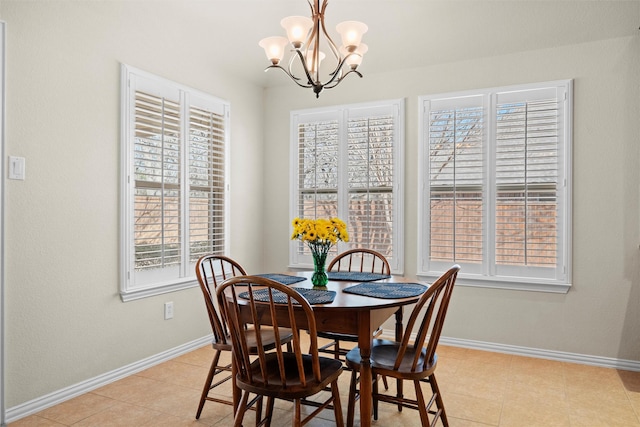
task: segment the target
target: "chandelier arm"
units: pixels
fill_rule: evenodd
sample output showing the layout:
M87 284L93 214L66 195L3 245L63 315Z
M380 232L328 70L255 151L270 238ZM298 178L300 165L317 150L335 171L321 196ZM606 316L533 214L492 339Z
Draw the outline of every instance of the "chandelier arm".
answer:
M271 65L265 68L265 72L272 68L276 68L281 70L287 75L299 86L305 88L310 88L315 87L311 84L306 85L299 82L300 78L297 77L292 74L286 69L283 67L279 65Z
M300 78L294 75L292 68L293 62L294 62L296 57L295 55L291 55L289 62L287 73L292 79L297 80L301 80Z
M321 22L320 20L321 29L323 33L327 40L327 43L334 57L339 64L337 68L329 74L334 74L341 68L340 59L340 55L338 47L328 34L325 24L324 19L324 13L321 16ZM326 8L326 1L325 6ZM324 8L323 11L324 12Z
M315 81L310 78L310 82L320 82L320 36L318 26L315 24L312 30L311 43L313 43L312 55L308 55L305 59L301 58L302 62L305 64L305 68L311 68L311 70L315 70ZM307 65L307 57L310 61L310 64ZM307 48L307 54L311 46L311 44Z
M301 61L303 69L307 77L308 83L311 86L306 86L308 87L312 87L316 86L312 77L307 67L306 62L304 56L300 50L296 48L295 52L299 55L298 56ZM293 79L294 77L292 73L286 73L289 74ZM291 67L291 62L290 65Z
M338 67L337 69L330 73L330 75L333 75L339 71L341 72L342 70L342 68L345 63L347 59L353 55L356 55L361 57L363 56L355 52L352 52L347 55L339 62ZM362 76L358 71L358 73L362 78Z
M303 45L305 50L306 51L312 40L313 35L313 31L310 31ZM311 11L311 15L312 19L316 14L315 9L315 5L310 1L312 0L307 0L308 3Z
M343 73L343 66L347 58L351 55L347 55L339 62L337 68L330 74L332 75L331 79L324 84L324 86L329 88L334 87L345 77L349 74L354 71L361 77L363 76L355 70L351 70L344 74ZM337 79L335 85L329 86L333 82L336 80Z
M359 71L355 70L350 70L338 79L336 80L334 84L329 84L332 82L328 82L328 83L324 85L324 89L330 89L335 87L348 75L352 73L353 73L357 74L361 79L363 76Z

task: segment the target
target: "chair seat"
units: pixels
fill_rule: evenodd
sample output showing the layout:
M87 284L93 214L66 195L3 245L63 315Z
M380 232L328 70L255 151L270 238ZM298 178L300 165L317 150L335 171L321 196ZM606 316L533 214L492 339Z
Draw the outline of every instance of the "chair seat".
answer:
M318 332L317 336L322 338L329 339L336 341L357 342L359 341L359 337L356 335L346 334L327 332ZM381 328L377 328L373 333L373 337L380 336L383 332Z
M323 390L327 385L336 380L342 371L342 363L337 359L319 357L321 376L320 381L315 381L312 369L312 359L310 355L302 355L302 362L306 380L306 384L302 385L296 369L285 370L286 385L283 387L276 351L266 355L266 370L269 374L266 385L262 375L259 360L255 360L251 365L253 383L244 382L239 374L236 379L239 388L253 393L259 391L262 395L288 399L298 399L311 396ZM284 366L297 367L296 353L283 352Z
M318 332L317 336L321 338L343 341L352 342L358 342L358 336L354 335L346 334L335 333L325 332Z
M261 329L261 334L262 344L265 350L270 350L283 343L289 342L293 337L293 333L291 329L285 328L279 328L280 341L277 341L274 330L265 327ZM214 338L212 345L214 349L226 351L232 351L231 338L228 334L224 340L217 340ZM249 351L253 353L257 352L257 338L255 334L255 330L251 328L247 332L247 343L249 347Z
M406 352L398 369L394 369L394 365L402 343L386 340L375 339L373 343L370 357L372 370L377 374L391 377L411 380L425 378L435 371L437 363L437 355L434 356L432 363L424 365L424 361L426 354L426 349L422 347L419 357L417 366L413 370L415 351L411 348L407 348ZM361 364L360 347L356 347L346 354L346 362L349 368L359 370Z

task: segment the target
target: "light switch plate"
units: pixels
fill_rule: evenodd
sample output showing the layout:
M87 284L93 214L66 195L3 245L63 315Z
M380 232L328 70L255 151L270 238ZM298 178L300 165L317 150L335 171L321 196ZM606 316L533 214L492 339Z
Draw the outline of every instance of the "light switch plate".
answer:
M9 156L9 179L20 180L25 180L25 169L26 165L25 158L23 157Z

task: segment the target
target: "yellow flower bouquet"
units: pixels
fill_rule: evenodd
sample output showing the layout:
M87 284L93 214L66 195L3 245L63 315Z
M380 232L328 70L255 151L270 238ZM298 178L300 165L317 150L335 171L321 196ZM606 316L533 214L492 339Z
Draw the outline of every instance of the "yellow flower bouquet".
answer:
M314 272L312 276L312 282L314 286L326 286L328 279L325 269L325 265L328 252L333 245L340 241L349 242L349 237L345 222L338 218L324 219L306 219L296 218L292 221L293 229L292 240L299 240L305 242L308 246L312 254L314 263Z

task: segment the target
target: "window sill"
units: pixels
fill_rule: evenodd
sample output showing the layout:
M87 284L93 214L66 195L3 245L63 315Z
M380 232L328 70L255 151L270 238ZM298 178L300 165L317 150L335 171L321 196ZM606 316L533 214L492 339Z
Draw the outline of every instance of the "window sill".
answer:
M136 289L124 290L120 290L120 296L123 302L131 301L163 294L187 289L198 286L197 279L191 279L184 282L163 284L156 286Z
M514 290L551 293L557 293L566 294L571 287L571 283L563 283L546 280L539 280L529 279L515 280L511 278L501 277L481 277L473 275L467 275L459 274L456 281L456 286L475 287ZM422 272L417 275L420 280L431 282L438 278L440 275Z

